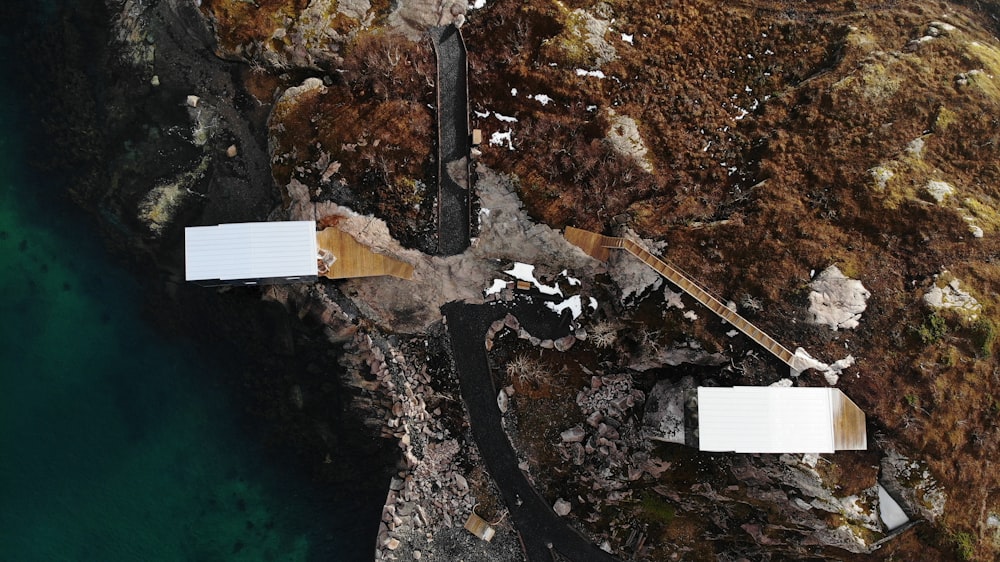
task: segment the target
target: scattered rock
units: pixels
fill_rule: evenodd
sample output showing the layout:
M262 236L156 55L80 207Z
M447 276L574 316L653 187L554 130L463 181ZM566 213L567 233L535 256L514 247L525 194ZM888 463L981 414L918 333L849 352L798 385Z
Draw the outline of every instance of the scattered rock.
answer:
M572 507L570 502L566 501L559 497L553 505L553 509L557 515L563 517L567 515L571 512Z
M234 144L228 147L226 151L226 155L230 158L234 158L238 155L238 151L237 146Z
M953 186L946 182L942 181L932 180L926 184L925 189L930 196L938 203L942 203L947 197L953 194L955 190Z
M960 280L954 278L942 287L936 284L924 295L923 300L927 306L937 309L951 309L970 316L973 320L982 310L982 305L969 293L960 289Z
M576 426L565 431L561 432L560 436L563 442L568 443L578 443L583 441L586 436L585 430L581 426Z

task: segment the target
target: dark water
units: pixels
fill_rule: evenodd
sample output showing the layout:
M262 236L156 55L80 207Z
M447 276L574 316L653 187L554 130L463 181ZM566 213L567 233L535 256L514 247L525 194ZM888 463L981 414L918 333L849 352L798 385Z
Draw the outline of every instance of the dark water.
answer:
M328 497L317 498L301 474L273 460L243 428L240 405L234 404L207 361L185 342L167 341L139 317L143 295L137 282L106 255L89 223L64 201L59 181L24 163L37 147L26 133L38 126L25 109L11 61L0 59L4 77L0 85L0 561L278 560L338 559L337 514ZM368 539L355 536L342 539L355 545Z

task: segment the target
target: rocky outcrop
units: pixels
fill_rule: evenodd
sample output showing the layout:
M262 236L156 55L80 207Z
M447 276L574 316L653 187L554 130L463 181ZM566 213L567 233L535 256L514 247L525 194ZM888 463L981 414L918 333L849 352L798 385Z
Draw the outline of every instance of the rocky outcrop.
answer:
M813 323L826 326L835 331L839 329L851 329L858 326L861 316L867 306L867 301L871 294L860 281L847 278L836 265L832 265L820 273L810 284L809 305L810 319Z

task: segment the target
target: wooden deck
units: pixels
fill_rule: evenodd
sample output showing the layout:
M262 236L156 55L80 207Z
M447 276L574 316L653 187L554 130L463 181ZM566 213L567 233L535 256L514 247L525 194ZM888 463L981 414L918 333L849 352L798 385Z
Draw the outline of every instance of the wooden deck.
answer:
M362 244L350 235L334 227L329 227L317 233L317 245L319 251L325 250L335 256L336 260L329 267L327 273L321 275L330 279L339 279L361 277L382 276L386 275L404 279L411 279L413 275L413 266L385 255L376 253L366 246Z
M793 368L794 354L699 286L692 280L670 265L654 256L636 243L624 238L610 237L571 227L567 227L564 235L568 241L579 247L587 254L601 261L608 260L610 249L623 249L642 261L711 311L731 324L765 349Z

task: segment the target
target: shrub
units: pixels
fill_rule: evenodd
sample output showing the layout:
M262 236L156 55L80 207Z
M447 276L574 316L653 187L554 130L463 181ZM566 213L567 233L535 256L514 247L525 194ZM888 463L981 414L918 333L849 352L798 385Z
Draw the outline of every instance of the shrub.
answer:
M981 317L972 325L973 338L973 342L976 347L978 352L984 357L989 358L992 354L993 348L997 339L997 328L995 323L990 319L985 317Z
M960 559L965 560L973 560L975 557L975 539L969 532L957 532L952 535L952 539L955 544Z
M940 316L936 313L932 313L918 330L918 334L921 340L925 344L931 344L937 342L948 333L948 328L947 323L944 318Z

